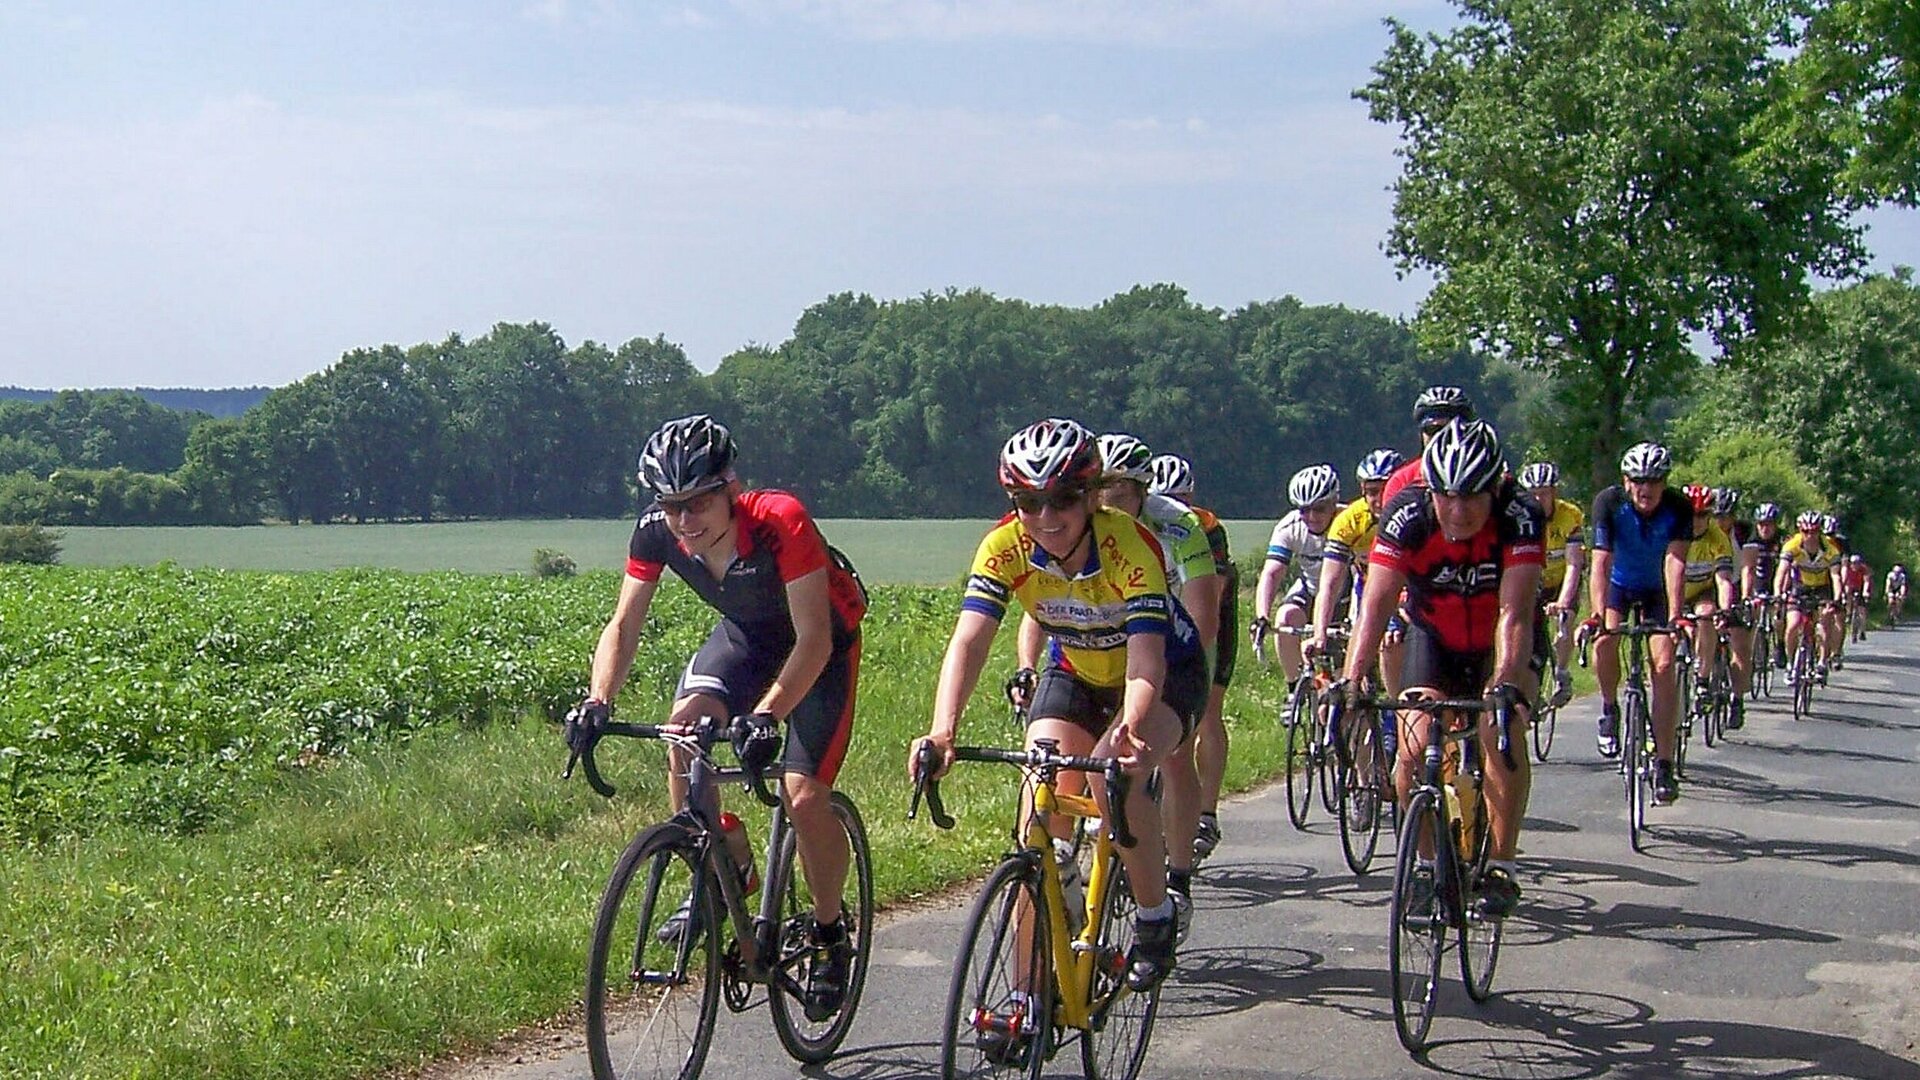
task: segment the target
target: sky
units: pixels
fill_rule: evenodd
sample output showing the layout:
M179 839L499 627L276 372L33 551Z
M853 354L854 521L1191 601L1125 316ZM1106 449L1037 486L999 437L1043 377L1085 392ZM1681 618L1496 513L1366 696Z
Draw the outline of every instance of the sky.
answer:
M1038 302L1088 306L1140 283L1175 282L1201 303L1228 309L1282 296L1411 316L1426 288L1420 277L1401 279L1379 247L1390 222L1396 136L1350 97L1388 43L1382 15L1437 29L1452 18L1445 0L734 0L503 0L132 3L0 0L0 383L37 387L282 385L324 368L349 349L480 335L499 322L547 321L571 344L666 336L705 371L742 346L783 342L804 308L843 290L894 300L957 286ZM1920 213L1882 210L1867 218L1874 268L1920 264Z

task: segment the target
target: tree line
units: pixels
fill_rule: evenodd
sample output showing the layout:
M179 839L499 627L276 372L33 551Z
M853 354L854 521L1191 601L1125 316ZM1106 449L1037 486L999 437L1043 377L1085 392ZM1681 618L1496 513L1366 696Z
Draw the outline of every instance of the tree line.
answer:
M735 429L749 482L799 491L821 515L861 517L951 517L996 514L1002 503L992 479L997 448L1013 430L1043 415L1072 415L1098 430L1124 430L1194 461L1207 500L1223 513L1260 517L1279 513L1286 477L1306 463L1330 460L1345 469L1380 443L1413 447L1408 408L1421 387L1437 382L1462 384L1495 413L1511 411L1527 380L1513 369L1465 352L1423 359L1404 323L1377 314L1279 299L1226 312L1197 304L1175 285L1138 287L1090 308L1037 305L959 289L891 302L846 292L804 311L786 343L743 348L703 375L665 338L636 338L614 349L590 340L571 347L546 323L500 324L479 338L351 350L328 369L274 391L241 418L219 419L156 410L129 394L64 394L46 405L0 404L0 466L0 519L72 523L430 520L443 517L620 516L635 510L634 466L641 441L663 420L697 410L715 413Z

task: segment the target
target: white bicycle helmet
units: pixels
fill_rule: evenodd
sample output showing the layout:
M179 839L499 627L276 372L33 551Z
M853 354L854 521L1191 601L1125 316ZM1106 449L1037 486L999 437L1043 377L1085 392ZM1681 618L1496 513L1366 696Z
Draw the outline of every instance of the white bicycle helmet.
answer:
M1340 480L1338 472L1332 465L1323 463L1304 468L1295 473L1289 481L1288 492L1290 501L1296 508L1304 508L1311 505L1338 498L1340 493Z
M1775 502L1763 502L1755 511L1754 519L1756 523L1777 522L1781 517L1783 512L1781 507Z
M1713 489L1710 504L1710 513L1715 516L1725 516L1734 514L1738 499L1738 492L1730 488L1720 487Z
M1099 449L1092 433L1078 423L1069 419L1049 418L1035 423L1011 436L1001 450L998 473L1001 486L1010 491L1046 491L1066 485L1088 488L1100 473Z
M705 414L696 414L669 421L654 432L643 448L638 461L639 480L657 497L666 498L691 495L723 486L735 477L733 468L737 455L737 447L727 427Z
M1400 452L1390 447L1382 447L1369 452L1359 463L1356 470L1357 476L1361 482L1384 481L1390 478L1392 474L1404 464L1404 457Z
M1455 419L1434 435L1422 452L1423 471L1428 487L1436 493L1450 495L1472 495L1490 490L1502 475L1503 467L1499 438L1491 425L1483 421Z
M1560 474L1557 466L1550 462L1541 461L1528 464L1522 470L1519 477L1521 486L1529 489L1543 487L1557 487L1560 482Z
M1809 510L1801 513L1797 519L1796 524L1799 530L1823 530L1824 517L1820 512Z
M1136 437L1123 433L1109 433L1099 436L1097 442L1102 464L1100 473L1104 478L1133 480L1146 485L1152 482L1151 463L1153 456L1149 448Z
M1646 441L1633 445L1623 455L1620 462L1621 472L1629 478L1654 478L1663 479L1671 472L1673 463L1670 452L1663 446L1654 442Z
M1190 497L1195 487L1191 464L1185 459L1175 454L1162 454L1154 457L1149 464L1152 478L1149 488L1149 493L1184 499Z
M1423 431L1454 419L1473 419L1474 411L1464 391L1458 386L1431 386L1424 390L1416 400L1413 409L1413 418Z

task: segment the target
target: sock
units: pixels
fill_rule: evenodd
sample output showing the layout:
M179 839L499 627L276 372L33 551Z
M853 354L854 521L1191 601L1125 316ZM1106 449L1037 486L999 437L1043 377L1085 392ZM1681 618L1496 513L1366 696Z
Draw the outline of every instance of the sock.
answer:
M1138 909L1138 920L1144 922L1156 922L1170 920L1174 914L1174 906L1170 897L1165 899L1158 905L1152 908L1143 907Z
M831 945L836 944L845 937L846 931L844 918L840 918L829 924L821 924L816 917L813 921L813 937L815 942L822 945Z

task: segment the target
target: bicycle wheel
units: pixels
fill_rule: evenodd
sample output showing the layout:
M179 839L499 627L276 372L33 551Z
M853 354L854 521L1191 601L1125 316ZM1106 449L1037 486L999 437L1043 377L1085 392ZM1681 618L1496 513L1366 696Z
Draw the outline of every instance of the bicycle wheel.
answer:
M1315 738L1319 747L1318 762L1320 797L1323 808L1329 815L1337 814L1340 806L1341 786L1346 780L1338 752L1328 744L1328 716L1326 708L1316 702L1313 709Z
M1003 1076L1010 1068L1031 1079L1040 1077L1049 1045L1054 987L1049 931L1040 869L1028 857L1016 856L1004 860L987 878L966 923L949 990L941 1054L942 1078Z
M1792 716L1795 721L1803 719L1810 711L1813 675L1808 646L1804 641L1797 647L1793 662L1792 673Z
M1444 837L1442 815L1430 790L1417 791L1402 819L1389 912L1390 924L1389 956L1394 1018L1399 1041L1411 1054L1423 1051L1432 1020L1436 995L1437 974L1448 928L1435 896L1424 913L1410 909L1419 859L1419 838L1423 831L1436 838Z
M1696 699L1692 689L1694 677L1692 664L1682 667L1676 658L1678 701L1676 714L1677 718L1674 742L1674 769L1676 776L1685 777L1687 752L1697 717L1697 710L1703 707L1704 703Z
M1143 1064L1157 1016L1161 989L1159 985L1144 995L1133 992L1125 983L1126 958L1134 942L1137 907L1117 856L1110 856L1114 860L1106 879L1111 882L1096 931L1090 1004L1094 1023L1081 1039L1082 1067L1087 1080L1135 1080Z
M1646 813L1650 799L1652 756L1647 744L1650 719L1646 712L1644 697L1636 691L1628 693L1625 711L1626 741L1623 756L1630 764L1628 768L1628 802L1630 845L1635 852L1643 851L1642 842L1646 827Z
M1385 766L1379 759L1379 733L1376 715L1367 710L1358 710L1345 719L1356 725L1351 764L1344 771L1337 814L1343 851L1347 865L1356 874L1362 875L1368 872L1377 849L1382 819L1379 777Z
M1531 739L1536 761L1544 763L1548 760L1556 730L1558 709L1550 706L1544 706L1536 709L1532 726Z
M1312 692L1312 679L1303 676L1290 695L1287 711L1286 797L1289 820L1296 829L1304 831L1311 802L1314 771L1312 710L1308 706Z
M585 1006L588 1051L594 1080L636 1080L673 1077L687 1080L700 1074L712 1039L719 1005L721 913L717 886L705 875L697 839L687 827L669 822L641 832L619 857L600 901L589 951ZM692 935L663 933L663 925L690 893L696 898L691 923L706 930Z
M1491 833L1484 793L1480 792L1474 830L1464 845L1472 856L1465 863L1460 878L1461 894L1466 901L1460 906L1461 916L1456 925L1461 977L1470 998L1477 1003L1489 999L1503 931L1503 920L1485 917L1474 897L1480 875L1485 871L1490 853Z
M866 833L856 805L845 793L831 793L831 808L847 835L850 850L849 881L843 891L842 918L854 950L847 989L838 1009L818 1022L809 1019L801 996L809 985L813 964L822 960L811 945L810 926L813 903L796 858L797 839L789 829L781 853L787 884L781 908L783 923L779 976L774 977L769 997L775 1030L784 1048L796 1060L815 1064L829 1059L849 1033L861 998L870 955L873 917L873 869Z

